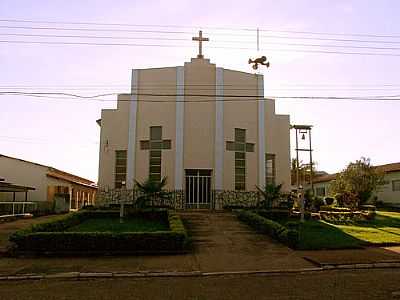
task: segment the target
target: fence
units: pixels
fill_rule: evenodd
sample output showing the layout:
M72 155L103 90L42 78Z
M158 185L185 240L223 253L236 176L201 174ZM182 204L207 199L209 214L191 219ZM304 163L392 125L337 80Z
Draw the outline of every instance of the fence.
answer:
M167 207L175 209L201 208L218 209L240 207L257 207L260 202L260 193L256 191L243 191L221 190L211 190L211 196L207 194L206 198L195 197L196 202L193 202L193 198L184 190L169 190L164 192L160 198L158 194L147 195L148 203L152 206L158 206ZM96 206L109 207L107 206L118 205L122 203L130 205L137 205L137 202L140 197L146 196L143 192L137 189L110 189L108 190L99 190L96 199Z
M0 216L10 215L14 216L15 215L26 214L24 213L30 212L36 209L36 202L20 201L12 201L14 202L8 201L0 201Z

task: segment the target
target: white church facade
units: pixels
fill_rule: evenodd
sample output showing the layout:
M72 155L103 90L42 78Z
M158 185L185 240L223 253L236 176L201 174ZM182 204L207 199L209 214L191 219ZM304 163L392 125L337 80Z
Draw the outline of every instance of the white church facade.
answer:
M256 186L263 188L266 183L283 184L283 191L290 191L290 140L289 136L290 124L289 115L276 115L274 99L264 99L264 81L262 75L242 72L218 67L203 57L200 49L199 56L181 66L132 70L131 93L118 95L117 109L103 109L98 123L101 127L99 161L99 190L133 189L136 181L143 182L148 178L158 181L167 176L167 189L183 191L184 201L190 204L208 204L213 191L236 191L240 193L248 191L256 191Z

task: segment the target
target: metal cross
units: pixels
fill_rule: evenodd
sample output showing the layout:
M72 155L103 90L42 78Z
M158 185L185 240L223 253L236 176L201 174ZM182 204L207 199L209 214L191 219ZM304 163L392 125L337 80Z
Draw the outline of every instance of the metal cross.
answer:
M197 37L192 37L193 42L194 41L198 41L199 43L199 55L198 53L197 58L204 58L203 54L202 53L202 42L205 41L209 41L209 38L203 38L201 29L199 32L199 36Z

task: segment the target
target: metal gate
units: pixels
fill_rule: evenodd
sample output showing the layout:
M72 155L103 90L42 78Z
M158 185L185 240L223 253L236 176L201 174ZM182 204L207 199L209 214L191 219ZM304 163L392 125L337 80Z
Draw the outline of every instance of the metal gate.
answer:
M185 203L186 208L212 208L213 199L212 186L212 170L196 169L186 169L185 172Z

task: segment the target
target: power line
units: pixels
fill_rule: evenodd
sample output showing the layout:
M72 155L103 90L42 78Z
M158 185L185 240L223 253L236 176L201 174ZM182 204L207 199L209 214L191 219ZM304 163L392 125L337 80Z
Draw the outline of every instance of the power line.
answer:
M179 45L157 44L139 44L117 43L101 43L79 42L62 42L40 41L20 41L4 40L0 40L0 43L30 44L36 44L59 45L79 45L102 46L118 46L141 47L153 47L176 48L192 48L192 46ZM263 50L271 51L286 52L314 53L327 54L355 55L368 56L379 56L396 57L400 56L400 54L392 53L361 52L348 52L340 51L318 50L289 49L275 48L264 49ZM253 50L253 48L237 47L215 46L209 46L209 48L219 49L242 50Z
M321 88L317 87L283 87L279 88L267 88L267 90L282 91L400 91L400 87L391 87L381 88L377 87L373 88L341 88L333 87L331 88L327 87ZM124 92L113 87L101 86L103 87L61 87L63 90L70 91L97 91L107 89L116 92L113 94L123 94ZM6 89L14 88L20 91L27 90L32 90L32 88L35 88L35 91L39 91L45 89L60 90L60 87L44 87L42 88L38 87L22 87L10 86L4 87L0 86L0 91ZM182 85L156 86L150 87L152 86L145 87L141 86L140 88L142 91L147 90L157 90L161 89L170 90L176 90L177 86L184 86ZM241 88L234 88L226 86L219 86L225 88L229 91L254 91L255 87ZM214 91L218 85L207 85L211 87L190 88L191 91L199 90L202 91ZM130 90L131 86L126 84L124 87Z
M22 20L18 19L0 19L0 22L17 23L25 23L48 24L78 25L112 26L139 27L147 27L170 28L177 28L200 29L220 30L241 31L245 31L256 32L258 27L261 32L272 32L281 33L315 35L345 36L375 37L380 38L400 38L400 34L376 34L354 33L343 33L325 32L289 30L277 30L265 28L259 28L259 26L252 28L226 27L196 26L172 25L148 24L117 23L88 22L77 22L55 21Z
M170 34L194 34L193 32L187 31L173 31L145 30L116 29L92 28L71 28L49 27L39 27L17 26L8 26L0 25L0 28L13 29L36 30L45 30L68 31L78 31L101 32L129 32L133 33ZM297 37L289 36L267 35L262 35L259 37L281 39L312 40L327 41L348 42L371 43L396 44L400 43L400 41L392 41L370 40L348 39L329 38L313 37ZM208 33L214 35L221 35L236 36L252 38L256 36L245 34L221 33Z
M282 36L260 35L262 36L259 37L271 38L284 39L307 40L330 41L341 42L348 42L369 43L373 43L392 44L399 44L400 42L400 41L390 41L370 40L349 39L330 38L312 37L303 37L283 36Z
M53 85L45 84L47 85L19 84L0 84L0 88L51 88L80 87L134 87L138 87L140 85L132 85L124 83L108 83L106 84L59 84ZM355 86L360 87L365 86L369 87L372 86L379 87L383 86L392 87L400 87L400 83L383 83L381 84L371 83L309 83L277 83L276 86L301 87L325 87L348 86ZM140 87L173 87L179 86L200 87L213 87L217 86L224 87L255 87L255 84L188 84L159 84L149 83L151 84L142 83Z
M12 26L0 25L0 28L15 29L20 29L41 30L49 30L70 31L82 31L103 32L127 32L144 33L173 34L193 34L192 32L188 31L170 31L148 30L143 30L121 29L115 29L93 28L72 28L50 27L41 27L19 26Z
M42 34L31 34L9 33L0 33L0 36L6 36L29 37L52 38L72 38L99 39L116 39L121 40L125 39L142 40L150 40L181 41L192 42L192 40L188 38L176 38L154 37L140 37L118 36L102 36L80 35L64 35ZM312 47L318 47L339 48L360 49L383 50L400 50L400 48L396 47L382 47L364 46L342 45L316 44L292 43L269 42L261 45L280 45L289 46ZM243 45L244 41L220 40L212 40L211 43L239 43ZM400 41L394 43L400 43Z
M27 20L5 19L0 19L0 22L28 23L45 24L52 24L75 25L84 25L107 26L117 26L134 27L138 27L173 28L177 28L200 29L224 30L237 31L254 31L257 29L245 28L236 28L222 27L200 26L195 26L175 25L171 25L149 24L143 24L121 23L112 23L90 22L71 22L49 21L43 21Z
M277 99L287 99L310 100L343 100L366 101L400 101L400 95L362 96L358 97L350 96L268 96L246 95L230 95L208 94L165 94L143 93L138 93L130 94L128 95L155 97L191 97L214 98L212 99L208 99L192 100L188 99L182 100L149 100L139 99L135 100L129 99L100 99L99 97L107 96L116 94L102 94L90 96L84 96L75 94L63 93L37 93L29 93L14 91L10 91L6 92L0 92L0 95L16 95L20 96L43 97L66 96L75 99L80 99L93 101L110 102L122 101L123 102L137 102L160 103L190 102L194 102L198 103L203 102L211 102L220 101L224 102L239 101L238 99L244 99L242 101L263 101ZM216 99L217 97L223 99Z

